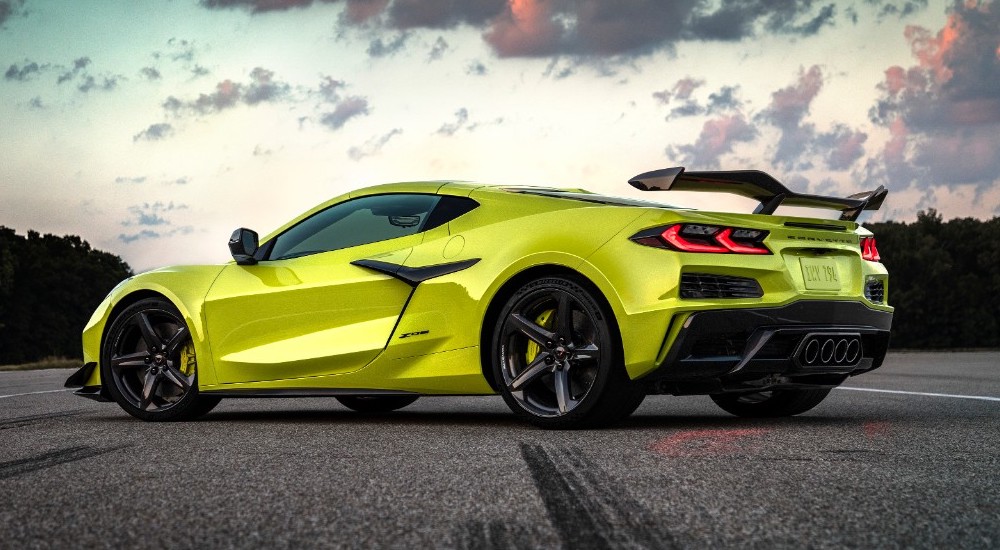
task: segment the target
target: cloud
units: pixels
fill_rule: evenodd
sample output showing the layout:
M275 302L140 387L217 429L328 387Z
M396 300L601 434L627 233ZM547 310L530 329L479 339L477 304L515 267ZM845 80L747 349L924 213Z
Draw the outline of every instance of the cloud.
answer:
M324 76L321 81L318 92L325 102L337 103L340 99L340 90L345 87L346 83L341 80L336 80L329 76Z
M742 114L738 114L726 115L706 121L696 142L692 144L668 147L666 151L668 157L672 159L679 159L682 164L693 169L718 168L720 156L732 152L734 145L741 142L751 142L758 136L758 130L748 123Z
M671 109L666 120L699 115L707 115L740 110L744 103L736 97L740 86L722 86L718 91L710 93L706 104L702 105L695 99L690 98L692 88L683 87L677 92L673 93L674 97L685 100L682 104ZM670 100L663 101L664 94L671 94L671 91L655 92L653 96L665 103Z
M347 0L345 10L342 16L348 23L359 24L363 24L374 18L383 12L388 4L389 0Z
M42 100L40 96L34 96L29 102L29 107L33 109L44 109L45 107Z
M74 79L82 71L92 63L89 57L80 57L80 58L75 59L71 68L58 77L57 84L61 84Z
M802 2L762 0L744 0L740 2L724 3L713 12L704 12L701 5L694 8L685 33L686 38L706 40L735 41L754 36L758 33L758 27L765 32L806 36L816 34L822 27L833 24L836 6L832 3L821 7L816 12L812 11L812 1L808 0Z
M186 204L177 204L173 202L165 203L159 201L154 203L145 203L128 207L130 217L120 224L126 227L142 227L138 231L131 233L122 233L117 238L125 244L140 240L167 237L179 234L188 234L193 231L193 227L189 225L183 226L175 226L167 217L168 213L188 209Z
M199 48L194 41L175 37L172 37L166 41L165 51L153 51L151 57L157 61L164 60L168 62L177 64L190 73L196 78L211 73L208 69L196 62L196 58ZM142 69L142 75L151 80L159 78L160 72L157 67L148 67L149 72L146 68Z
M966 184L987 185L997 181L1000 166L1000 102L1000 40L996 31L1000 26L1000 2L954 2L950 8L945 26L935 33L919 26L907 26L904 33L917 64L908 67L894 66L886 69L884 81L880 84L881 96L870 112L871 121L888 129L890 137L880 154L867 167L869 179L896 187Z
M161 140L171 136L174 130L172 125L168 123L154 123L147 128L134 135L133 140L135 143L141 140L152 141Z
M781 132L772 163L787 169L807 166L804 164L797 164L808 148L815 135L815 127L811 124L803 124L804 117L808 114L812 102L822 88L824 80L820 66L814 65L807 70L800 68L797 81L793 84L773 92L770 104L757 118L773 125Z
M812 0L751 0L719 2L696 0L626 0L615 2L600 0L347 0L339 24L378 30L449 29L464 25L478 30L486 43L498 57L568 56L586 58L642 55L658 50L671 50L679 40L739 40L763 33L809 36L834 23L836 10L834 1L821 6ZM212 9L244 9L253 14L297 9L337 0L201 0L201 6ZM369 46L371 56L392 55L396 42L376 39Z
M704 85L706 81L699 79L695 79L690 77L686 77L679 80L669 89L663 90L652 94L653 98L657 100L660 104L666 105L670 102L672 98L683 100L688 100L695 89Z
M349 149L348 155L352 160L359 161L363 158L380 153L383 147L395 136L403 133L402 128L396 128L381 136L370 139L360 146L354 146Z
M452 28L462 24L467 24L478 27L505 8L506 0L394 0L388 9L390 25L396 28L404 29L417 28L432 28L437 29Z
M160 71L153 67L147 67L140 68L139 75L151 81L161 79L161 75Z
M0 25L3 25L9 18L18 13L19 8L23 5L23 1L19 0L0 0Z
M48 64L39 65L37 62L30 61L26 61L23 65L19 66L13 63L4 74L5 80L19 81L21 82L29 80L42 71L48 68Z
M201 114L217 113L241 104L253 106L263 103L277 102L286 98L290 92L291 88L289 84L274 79L274 72L257 66L251 71L248 82L244 83L235 82L229 79L224 80L218 83L213 92L200 94L197 98L185 101L170 95L162 105L165 110L178 114L189 111Z
M107 91L113 90L117 87L119 80L125 78L120 75L118 75L99 77L101 80L89 75L81 76L80 82L76 88L83 93L87 93L95 89Z
M442 37L438 36L432 46L428 56L428 61L433 61L440 60L449 48L448 42Z
M337 105L334 111L323 114L320 121L323 124L334 130L339 129L351 119L360 116L369 114L370 111L367 99L360 97L350 97L345 99Z
M738 40L756 35L759 27L766 32L805 35L814 34L824 26L832 23L835 11L832 3L813 11L810 1L800 2L761 0L750 0L741 2L707 3L693 1L632 0L625 2L534 0L512 0L506 8L490 19L490 25L484 30L483 38L500 57L562 55L601 57L621 55L639 55L660 49L670 49L680 39L701 40Z
M313 0L201 0L200 4L206 8L215 9L238 8L246 9L255 14L260 13L278 11L283 11L295 8L302 8L307 7L313 4ZM320 3L329 3L337 0L319 0Z
M455 114L456 120L451 123L445 123L438 129L436 133L441 135L452 136L468 122L468 113L467 109L463 107L456 111Z
M890 16L895 16L902 19L926 8L928 4L928 0L909 0L897 3L878 0L866 0L866 3L879 7L878 16L878 21Z
M854 130L843 124L838 124L830 131L817 135L810 145L811 152L821 155L827 167L833 170L845 170L849 168L864 155L864 144L868 137L866 133Z
M488 74L488 68L481 62L477 60L471 62L466 66L465 73L471 76L482 76Z
M390 40L384 40L380 37L376 38L370 42L366 52L371 57L380 58L392 56L402 50L410 36L410 33L401 33Z
M251 71L250 78L250 83L244 95L243 100L247 105L255 105L259 103L274 101L279 99L290 91L290 87L288 84L274 80L274 72L258 67Z

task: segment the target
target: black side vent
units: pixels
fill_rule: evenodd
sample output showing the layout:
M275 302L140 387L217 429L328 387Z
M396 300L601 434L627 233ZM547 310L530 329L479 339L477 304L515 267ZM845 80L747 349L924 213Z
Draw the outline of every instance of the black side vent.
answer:
M762 288L755 279L731 276L694 273L682 273L680 284L680 297L688 299L711 298L759 298L763 296Z
M873 303L884 303L884 296L885 292L883 280L878 278L871 278L867 280L864 290L864 293L867 299Z

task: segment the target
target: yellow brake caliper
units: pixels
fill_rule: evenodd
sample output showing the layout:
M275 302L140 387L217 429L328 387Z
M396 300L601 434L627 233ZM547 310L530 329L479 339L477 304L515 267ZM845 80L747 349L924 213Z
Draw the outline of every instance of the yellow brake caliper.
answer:
M543 312L535 319L535 323L542 328L550 329L554 319L555 308ZM526 364L530 364L541 350L540 346L536 342L529 340L525 353Z
M182 374L186 376L191 376L194 374L196 367L196 359L194 346L192 341L190 341L180 350L179 357L180 361L178 367Z

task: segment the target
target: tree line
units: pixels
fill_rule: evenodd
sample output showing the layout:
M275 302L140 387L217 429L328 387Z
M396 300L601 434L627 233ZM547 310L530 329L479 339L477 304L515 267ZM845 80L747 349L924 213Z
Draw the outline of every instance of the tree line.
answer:
M925 349L1000 347L1000 216L987 221L965 218L944 221L935 210L921 211L915 222L884 222L865 224L875 235L883 262L889 271L888 302L895 307L891 347ZM13 230L0 225L0 365L34 361L47 357L80 357L80 333L95 308L118 282L134 274L128 264L116 255L95 249L78 236L58 236L28 231L26 236L17 235Z
M888 303L895 307L891 343L892 348L957 348L1000 347L1000 216L986 221L963 217L944 222L938 212L931 210L918 212L917 220L911 223L885 222L864 224L875 236L882 261L889 270Z
M94 249L78 236L41 235L29 230L26 236L17 235L12 229L0 225L0 364L16 364L34 361L48 357L65 357L76 358L81 356L81 332L93 311L116 284L133 273L129 265L116 255Z

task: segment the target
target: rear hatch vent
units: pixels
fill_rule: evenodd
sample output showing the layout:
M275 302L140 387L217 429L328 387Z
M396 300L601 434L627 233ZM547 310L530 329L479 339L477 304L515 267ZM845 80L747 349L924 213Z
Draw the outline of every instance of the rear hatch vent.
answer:
M848 226L833 224L814 223L802 222L796 222L790 221L783 224L787 227L833 231L844 232L849 230Z
M682 273L680 284L680 297L685 299L722 298L759 298L763 296L762 288L756 279L732 276L695 273Z

